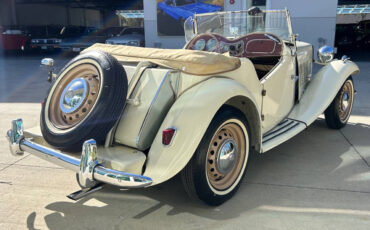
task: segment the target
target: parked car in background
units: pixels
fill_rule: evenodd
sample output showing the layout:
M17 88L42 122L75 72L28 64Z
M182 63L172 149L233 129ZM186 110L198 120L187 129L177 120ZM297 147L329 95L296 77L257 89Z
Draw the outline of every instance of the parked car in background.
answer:
M59 25L49 25L45 26L33 26L27 27L27 33L31 36L31 40L30 45L31 50L54 50L59 48L59 44L61 41L61 36L60 32L63 27Z
M105 43L106 39L113 36L117 35L122 29L122 27L111 27L100 29L99 29L95 27L86 27L81 33L79 36L67 38L63 38L59 46L62 50L66 51L79 52L84 49L91 46L96 43Z
M339 48L337 49L340 51L344 49L359 48L370 48L370 20L365 20L363 21L358 22L360 23L346 24L336 24L335 46Z
M356 40L356 34L355 32L357 24L337 24L336 27L335 42L335 46L338 47L339 50L344 49L348 49L353 47Z
M124 28L117 36L113 37L110 38L105 41L106 44L121 45L144 47L145 43L144 28L134 28L130 27L132 28Z
M364 20L366 21L361 21L358 25L356 29L356 42L358 47L366 48L370 48L370 20Z
M22 30L18 28L6 27L4 27L0 26L0 51L6 52L9 51L18 51L23 50L27 47L30 40L30 37Z
M108 38L111 37L118 36L121 32L123 30L128 27L120 26L116 26L112 27L109 27L102 29Z

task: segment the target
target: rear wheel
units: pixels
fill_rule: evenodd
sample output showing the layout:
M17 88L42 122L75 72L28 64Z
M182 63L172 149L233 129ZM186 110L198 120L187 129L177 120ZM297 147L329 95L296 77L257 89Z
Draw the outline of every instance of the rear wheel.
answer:
M351 78L348 78L345 82L333 101L325 111L325 119L327 124L329 128L335 129L339 129L344 127L347 123L351 113L353 105L354 97L354 87L353 82Z
M247 163L250 150L248 130L246 121L243 114L238 110L228 107L226 107L217 113L207 130L192 159L182 172L182 179L185 189L190 196L194 198L198 198L206 203L210 205L219 205L232 197L239 187L246 170Z
M92 51L78 56L66 65L51 88L47 97L42 107L41 118L41 129L44 139L51 145L64 149L73 149L80 150L84 141L92 138L99 142L104 140L107 134L119 117L125 104L127 91L127 80L125 71L115 58L105 53L96 51Z

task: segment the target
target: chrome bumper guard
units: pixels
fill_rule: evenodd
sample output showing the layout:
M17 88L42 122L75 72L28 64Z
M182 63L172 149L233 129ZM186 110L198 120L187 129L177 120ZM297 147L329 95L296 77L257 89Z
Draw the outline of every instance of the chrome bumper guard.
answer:
M106 168L98 161L97 154L97 146L96 141L92 139L84 142L82 151L81 160L74 157L33 142L30 140L24 137L23 130L23 123L22 119L12 120L12 128L7 133L7 140L8 138L11 153L16 156L22 156L24 152L28 152L43 159L65 168L66 168L78 173L78 178L81 186L87 188L91 188L102 182L103 183L109 184L125 188L139 188L148 186L152 183L152 179L148 177L115 170Z

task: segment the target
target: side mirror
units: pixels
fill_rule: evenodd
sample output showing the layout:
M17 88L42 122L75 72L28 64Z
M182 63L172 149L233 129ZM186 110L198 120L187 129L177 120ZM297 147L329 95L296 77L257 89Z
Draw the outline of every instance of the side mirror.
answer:
M44 67L48 72L48 82L51 82L56 79L56 74L53 73L54 69L54 60L51 58L45 58L41 60L41 67Z
M51 58L45 58L41 60L41 65L49 67L53 67L54 65L54 60Z
M325 64L328 63L333 60L334 56L334 48L330 46L325 45L318 50L317 55L321 63Z

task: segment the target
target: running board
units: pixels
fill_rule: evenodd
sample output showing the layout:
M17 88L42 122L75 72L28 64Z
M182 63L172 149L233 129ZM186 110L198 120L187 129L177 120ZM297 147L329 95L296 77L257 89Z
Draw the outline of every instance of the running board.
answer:
M294 120L288 119L286 119L280 123L274 128L267 133L263 135L262 144L262 153L272 149L273 148L279 145L293 137L302 131L306 128L306 125L302 122L301 122Z

